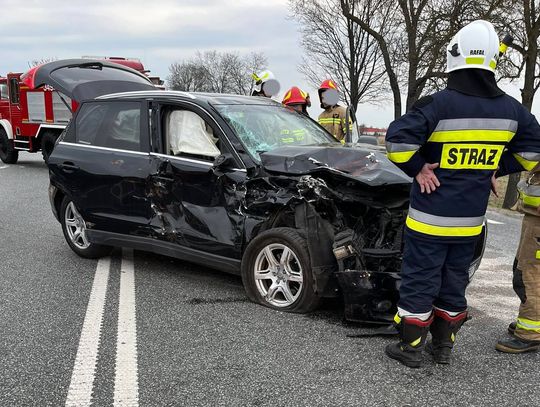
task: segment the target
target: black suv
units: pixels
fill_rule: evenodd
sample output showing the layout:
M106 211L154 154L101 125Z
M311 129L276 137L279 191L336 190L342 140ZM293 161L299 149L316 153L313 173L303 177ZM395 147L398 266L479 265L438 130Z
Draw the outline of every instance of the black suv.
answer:
M348 319L390 322L396 307L402 249L402 237L411 180L389 161L379 147L359 144L344 146L337 142L314 121L267 98L214 94L197 94L155 90L143 75L124 67L102 61L70 60L45 64L35 73L34 86L47 84L81 103L72 121L59 140L49 160L51 205L70 247L81 256L93 258L107 255L115 245L164 254L241 275L247 294L251 300L284 311L305 312L315 309L321 297L343 295ZM484 245L481 238L470 275L478 268Z

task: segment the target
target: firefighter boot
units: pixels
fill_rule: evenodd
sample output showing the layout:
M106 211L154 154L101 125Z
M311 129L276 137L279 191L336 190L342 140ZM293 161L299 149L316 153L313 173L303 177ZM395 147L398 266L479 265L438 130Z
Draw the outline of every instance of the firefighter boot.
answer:
M432 340L426 347L426 351L433 355L434 362L441 364L449 364L451 360L451 355L457 333L463 324L467 319L467 312L465 311L460 313L455 316L451 316L446 312L437 308L434 313L435 315L434 320L430 328L430 331L432 335Z
M433 314L429 319L425 321L412 317L400 317L396 315L395 319L399 333L400 343L388 345L385 349L386 354L391 358L397 360L408 367L415 368L419 368L422 364L422 351L424 347L429 329L429 327L433 320Z

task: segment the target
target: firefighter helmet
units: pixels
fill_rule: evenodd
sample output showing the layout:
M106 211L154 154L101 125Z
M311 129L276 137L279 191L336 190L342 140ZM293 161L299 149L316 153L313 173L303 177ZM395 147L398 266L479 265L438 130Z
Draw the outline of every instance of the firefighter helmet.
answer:
M447 72L451 72L456 70L473 68L482 69L494 72L496 67L499 56L499 38L492 24L483 20L476 20L459 30L450 43L447 48Z
M321 103L321 107L325 108L325 106L333 106L337 104L339 100L339 94L337 85L334 80L329 79L323 81L318 89L319 97Z
M263 71L258 73L253 73L252 76L255 81L255 92L259 93L264 93L265 96L270 97L274 96L279 93L280 87L279 83L272 72L268 70Z
M304 92L299 88L295 86L294 86L287 91L282 101L282 104L287 105L291 105L306 104L307 106L307 100L308 94Z

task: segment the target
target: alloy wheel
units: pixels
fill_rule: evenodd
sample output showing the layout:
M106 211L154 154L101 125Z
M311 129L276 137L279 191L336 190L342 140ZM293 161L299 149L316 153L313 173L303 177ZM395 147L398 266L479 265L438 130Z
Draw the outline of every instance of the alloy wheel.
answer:
M90 244L86 236L86 225L84 220L76 208L73 202L69 202L66 208L65 213L65 224L68 235L71 241L77 248L82 249L87 249L90 245Z
M287 307L292 305L298 298L301 294L304 284L302 266L297 256L288 246L278 243L273 243L264 247L259 253L255 261L254 272L255 285L261 297L270 304L277 307Z

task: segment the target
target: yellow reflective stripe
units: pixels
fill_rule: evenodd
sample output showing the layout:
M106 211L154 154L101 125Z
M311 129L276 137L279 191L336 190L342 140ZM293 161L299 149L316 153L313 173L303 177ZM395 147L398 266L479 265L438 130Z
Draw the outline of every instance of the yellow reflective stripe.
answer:
M451 341L454 342L455 342L455 335L453 332L451 335Z
M340 119L338 118L331 118L329 119L320 119L318 120L320 124L325 123L338 124L340 123Z
M396 152L391 152L387 153L387 156L392 162L397 163L404 163L409 161L416 152L418 150L416 150L412 151Z
M472 130L460 130L440 131L436 131L432 133L427 142L479 142L483 141L490 142L509 142L513 137L515 133L507 130L493 130L476 129Z
M489 68L495 69L497 64L497 61L496 61L492 59L490 62L489 66L491 67Z
M409 344L414 347L415 347L420 343L422 338L420 337Z
M540 321L536 321L524 318L518 317L517 320L517 327L524 330L538 332L540 333Z
M413 219L408 216L406 220L406 225L412 230L422 233L435 236L457 236L461 237L476 236L480 234L482 230L482 225L469 227L461 226L457 227L453 226L436 226L421 222Z
M458 169L491 170L496 170L504 149L504 145L474 144L444 144L441 155L440 168L457 170Z
M535 207L539 207L540 205L540 197L532 196L528 195L521 191L519 191L519 194L522 201L525 205Z
M519 155L514 153L513 155L515 158L522 166L524 168L528 171L532 171L534 168L538 163L538 161L531 161L527 160Z
M394 317L394 321L396 324L400 324L401 322L401 317L396 313Z
M500 43L499 50L499 52L503 54L507 51L508 47L508 45L503 43Z
M485 58L483 57L478 57L474 56L476 57L466 57L466 64L475 64L482 65L484 62Z
M540 259L540 250L539 250L537 251L536 252L536 259Z

